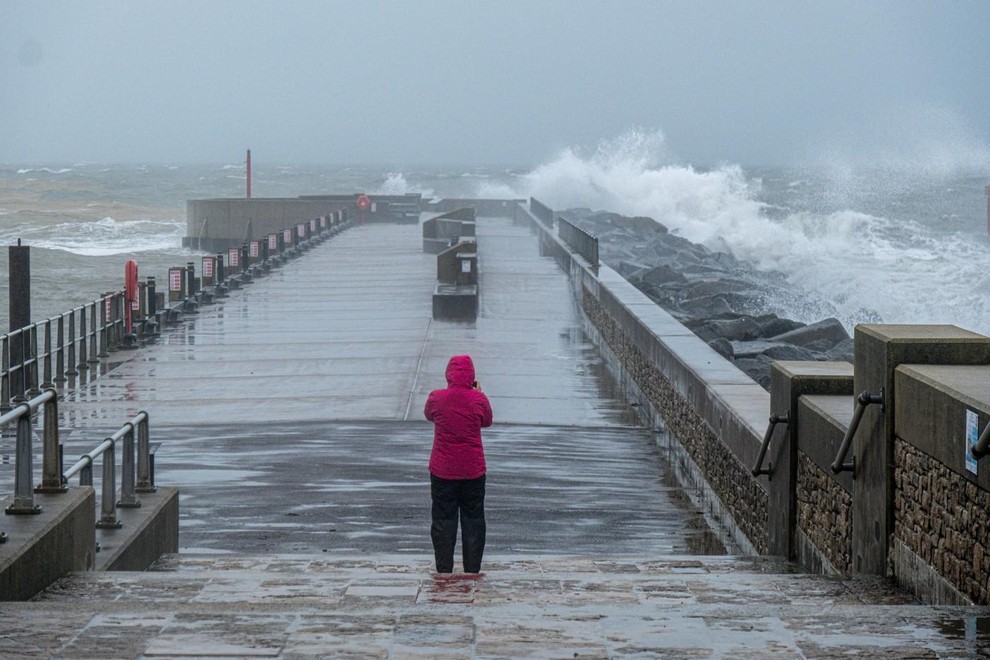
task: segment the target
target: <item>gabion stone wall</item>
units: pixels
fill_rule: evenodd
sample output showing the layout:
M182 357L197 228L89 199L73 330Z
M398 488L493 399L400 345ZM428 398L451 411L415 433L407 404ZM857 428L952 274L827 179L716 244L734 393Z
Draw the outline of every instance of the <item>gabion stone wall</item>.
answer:
M913 446L896 437L895 442L895 488L894 535L962 593L980 604L990 601L990 494L983 490Z
M851 520L852 498L831 476L822 470L800 450L798 454L796 483L797 525L834 568L841 573L848 574L851 569L852 524Z
M636 383L663 418L669 433L682 444L742 531L761 555L767 553L768 496L751 475L749 471L718 438L697 410L681 396L655 365L645 357L617 323L605 313L595 297L582 288L582 307L587 317Z

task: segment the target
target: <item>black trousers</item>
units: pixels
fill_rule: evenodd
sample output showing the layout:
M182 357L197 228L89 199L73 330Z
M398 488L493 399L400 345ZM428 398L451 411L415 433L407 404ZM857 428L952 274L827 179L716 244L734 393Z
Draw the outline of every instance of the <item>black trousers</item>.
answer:
M468 480L446 480L431 474L432 521L431 536L434 548L437 573L452 573L459 515L462 532L461 542L464 572L479 573L485 544L486 528L484 514L485 476Z

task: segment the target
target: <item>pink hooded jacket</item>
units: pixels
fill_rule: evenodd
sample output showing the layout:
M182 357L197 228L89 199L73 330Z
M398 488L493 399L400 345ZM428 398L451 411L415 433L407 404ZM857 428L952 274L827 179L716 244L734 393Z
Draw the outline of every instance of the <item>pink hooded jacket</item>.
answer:
M443 479L457 480L474 479L486 474L486 466L481 434L481 428L492 425L492 411L489 400L483 392L473 388L475 373L473 362L468 354L451 357L446 369L447 388L432 391L427 399L424 410L425 418L435 423L434 440L429 466L430 473Z

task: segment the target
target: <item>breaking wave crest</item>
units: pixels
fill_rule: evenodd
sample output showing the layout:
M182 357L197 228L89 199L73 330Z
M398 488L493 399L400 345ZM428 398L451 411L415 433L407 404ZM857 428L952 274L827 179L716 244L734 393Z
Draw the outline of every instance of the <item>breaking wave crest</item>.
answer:
M820 198L833 203L801 208L789 203L771 205L764 201L763 181L734 163L703 170L674 161L661 132L634 131L602 143L590 156L570 148L511 183L479 185L479 196L535 197L556 209L582 207L656 219L671 231L714 250L726 251L763 269L782 271L794 285L818 295L834 307L847 327L878 314L886 322L912 323L947 322L990 334L990 303L985 295L990 276L990 253L979 217L974 225L946 227L919 207L912 208L913 216L899 211L894 195L884 199L882 192L891 190L890 177L910 177L918 174L885 168L857 169L840 184L856 186L858 193L835 196L830 186L838 182L819 172ZM781 309L801 321L813 321L802 309ZM795 191L807 184L797 177L783 186ZM864 201L880 196L868 212ZM836 200L853 206L835 207Z

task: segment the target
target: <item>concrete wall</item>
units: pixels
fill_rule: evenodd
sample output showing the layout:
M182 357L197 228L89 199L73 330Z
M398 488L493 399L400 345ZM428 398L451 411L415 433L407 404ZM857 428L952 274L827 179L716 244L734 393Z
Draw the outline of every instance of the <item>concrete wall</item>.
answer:
M41 506L41 512L34 515L9 515L0 517L1 529L9 537L0 547L0 601L27 600L68 572L88 570L94 566L95 532L95 495L92 487L76 487L63 494L35 494L34 503ZM11 496L1 501L0 506L6 508L15 499Z
M852 413L849 396L804 395L799 400L797 446L798 458L795 482L796 518L795 542L796 556L801 564L816 572L831 574L849 574L852 566L852 475L847 472L836 475L829 468L838 451Z
M185 245L210 251L222 250L304 222L342 208L354 208L353 200L282 198L247 198L241 199L212 199L188 200L186 209L187 223Z
M179 522L179 490L174 487L159 487L156 493L142 493L138 495L142 506L138 508L117 508L116 513L122 525L120 529L101 529L96 532L101 548L96 560L95 570L145 570L163 554L178 552Z
M976 464L976 473L967 468L966 416L968 411L976 415L978 429L982 430L990 421L990 366L901 365L894 372L896 392L892 479L894 488L891 560L897 580L916 592L924 593L929 602L952 604L974 602L982 604L990 603L990 458Z
M500 217L511 217L513 210L522 200L508 200L461 198L443 198L424 202L425 210L443 213L466 207L474 209L477 216Z
M526 217L537 233L542 255L552 256L571 277L572 286L584 315L586 332L598 346L612 373L631 398L640 402L643 414L671 440L680 472L696 482L697 488L709 496L709 506L744 552L767 552L768 543L768 478L754 478L749 470L758 452L766 424L769 399L767 392L609 267L601 266L597 273L580 255L572 254L552 229L523 207L517 213Z

